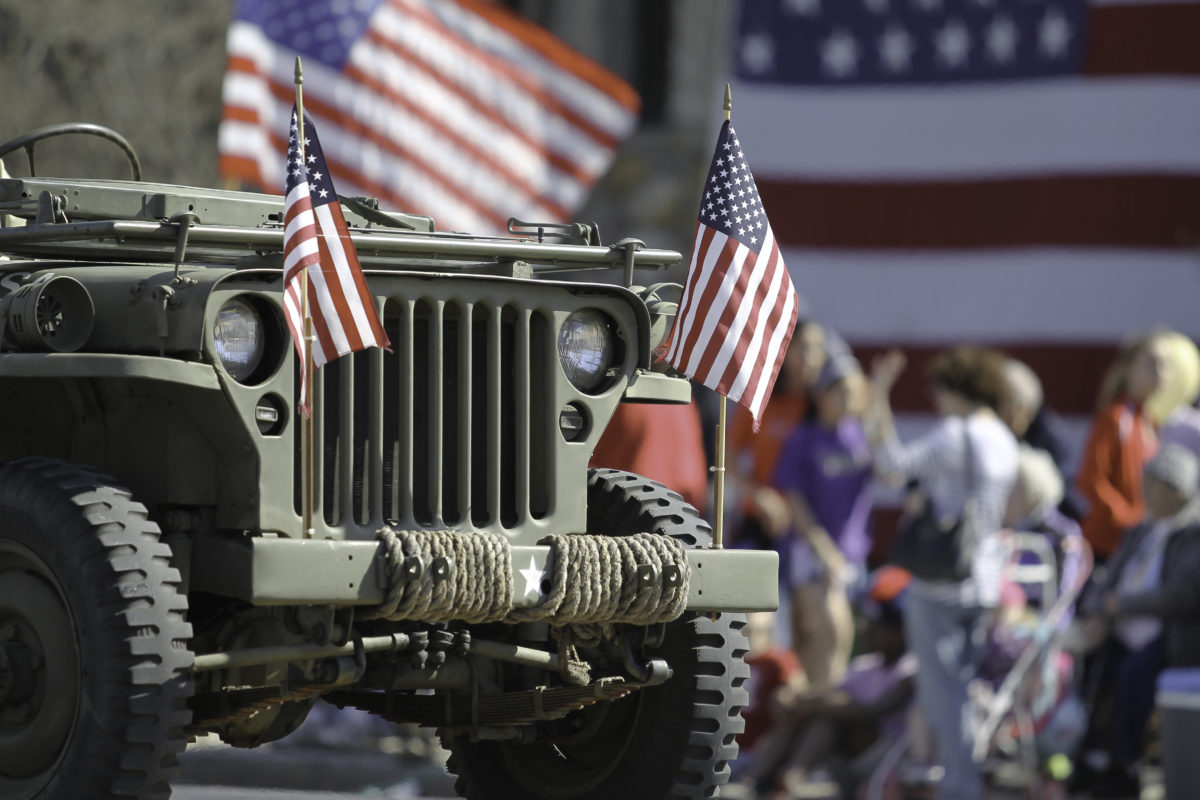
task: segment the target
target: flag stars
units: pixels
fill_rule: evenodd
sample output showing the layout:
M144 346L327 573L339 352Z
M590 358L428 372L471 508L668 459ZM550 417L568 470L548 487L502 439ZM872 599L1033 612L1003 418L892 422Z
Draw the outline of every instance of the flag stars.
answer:
M819 14L821 10L821 0L784 0L784 7L790 14L800 16L815 16Z
M1070 23L1057 8L1051 8L1042 19L1038 32L1039 49L1046 57L1054 59L1064 57L1067 53L1072 35Z
M959 20L951 20L937 33L935 45L940 61L948 68L956 69L967 65L971 41L969 32L964 24Z
M915 45L912 38L904 28L893 25L888 27L880 38L878 43L880 58L886 69L892 73L899 73L908 71L911 67L912 56L915 50Z
M996 17L988 26L986 33L986 46L990 59L999 64L1008 64L1013 61L1018 41L1018 31L1012 21L1004 17Z
M854 37L845 30L837 30L828 37L821 45L821 51L820 55L823 71L834 78L843 79L850 78L857 70L859 55L858 46Z

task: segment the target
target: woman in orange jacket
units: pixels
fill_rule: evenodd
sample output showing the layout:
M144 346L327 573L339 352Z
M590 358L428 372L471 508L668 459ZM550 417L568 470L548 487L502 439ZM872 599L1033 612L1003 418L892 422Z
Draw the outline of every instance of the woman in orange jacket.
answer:
M1167 341L1162 334L1154 333L1125 342L1102 384L1098 406L1081 463L1077 484L1091 506L1080 525L1098 560L1104 560L1114 552L1124 531L1141 521L1145 510L1142 489L1142 469L1157 450L1157 437L1152 422L1142 410L1145 402L1161 383L1168 365Z

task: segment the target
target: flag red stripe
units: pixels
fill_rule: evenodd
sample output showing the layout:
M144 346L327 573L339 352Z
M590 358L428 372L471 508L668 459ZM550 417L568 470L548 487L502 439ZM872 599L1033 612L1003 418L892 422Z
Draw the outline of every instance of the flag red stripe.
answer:
M634 90L622 79L599 64L569 48L551 34L521 18L494 2L480 2L476 0L458 0L461 5L481 17L488 20L531 48L543 54L546 58L591 84L631 112L638 112L640 108L640 99Z
M554 168L586 185L595 178L579 167L577 163L568 157L558 153L534 139L495 109L482 102L476 94L463 89L451 81L447 77L419 58L418 54L412 52L401 43L387 38L373 29L366 34L367 38L388 49L418 68L449 91L459 95L474 111L494 124L505 128L526 143L529 148L547 161ZM381 83L372 79L371 85L374 90L401 103L401 96ZM362 75L361 71L349 65L346 74Z
M494 75L502 75L544 107L605 148L614 148L619 142L617 138L567 106L553 94L545 91L541 85L508 62L485 51L468 46L457 33L446 27L437 17L422 6L401 4L393 0L393 4L401 14L420 18L430 26L444 33L447 44L454 47L467 59L480 62L480 68Z
M253 109L226 104L223 108L221 117L222 121L233 121L244 122L252 124L259 124L260 120L258 112Z
M1195 41L1200 30L1200 4L1184 3L1142 4L1103 6L1092 9L1088 20L1084 72L1094 75L1200 75L1200 49Z
M788 221L777 229L782 245L839 248L956 248L1025 246L1032 245L1150 247L1186 247L1200 239L1200 176L1172 175L1078 175L986 181L928 181L900 183L886 181L838 182L762 177L756 182L765 208L774 218Z
M1116 343L1061 343L986 344L1026 363L1041 379L1047 406L1064 415L1090 415L1094 410L1102 378L1115 357L1117 348ZM892 400L894 408L901 413L923 412L932 413L933 409L927 381L928 369L934 358L947 348L924 345L907 347L902 341L891 344L852 342L852 350L868 371L873 358L894 346L900 346L907 356L908 366L893 391Z
M257 187L263 187L263 177L257 161L250 158L225 154L220 156L218 168L220 175L227 180L232 179L239 181L246 185Z

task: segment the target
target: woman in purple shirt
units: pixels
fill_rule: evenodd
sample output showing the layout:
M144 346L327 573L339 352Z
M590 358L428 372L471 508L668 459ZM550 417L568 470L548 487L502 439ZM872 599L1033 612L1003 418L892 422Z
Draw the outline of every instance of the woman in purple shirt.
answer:
M836 685L843 677L853 644L854 626L847 589L863 573L871 542L868 526L871 509L870 485L872 465L871 451L861 421L865 385L856 361L849 355L829 359L812 387L816 402L816 417L795 429L785 443L774 476L774 485L789 496L792 523L781 544L781 576L790 601L792 643L811 685L817 689Z

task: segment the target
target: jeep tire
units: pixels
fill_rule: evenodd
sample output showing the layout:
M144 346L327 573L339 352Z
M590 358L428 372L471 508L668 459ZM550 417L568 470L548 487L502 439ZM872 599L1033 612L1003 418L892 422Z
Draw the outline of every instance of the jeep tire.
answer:
M637 691L620 701L599 704L578 713L591 716L578 733L525 745L502 742L472 742L461 736L448 740L449 770L457 775L458 794L471 800L507 800L518 797L546 800L663 800L667 798L690 800L713 797L729 777L729 763L737 754L735 737L745 726L740 712L748 700L743 686L750 673L743 660L747 645L741 615L722 614L715 617L689 612L666 626L664 641L650 654L667 661L674 673L664 684ZM602 469L588 473L588 533L613 535L654 532L675 537L690 546L709 544L712 530L678 494L646 478L618 470Z
M190 713L185 705L193 687L185 672L191 666L190 627L185 620L186 598L178 592L180 577L145 508L105 475L61 461L38 458L10 462L0 467L0 800L78 800L82 798L168 798Z

